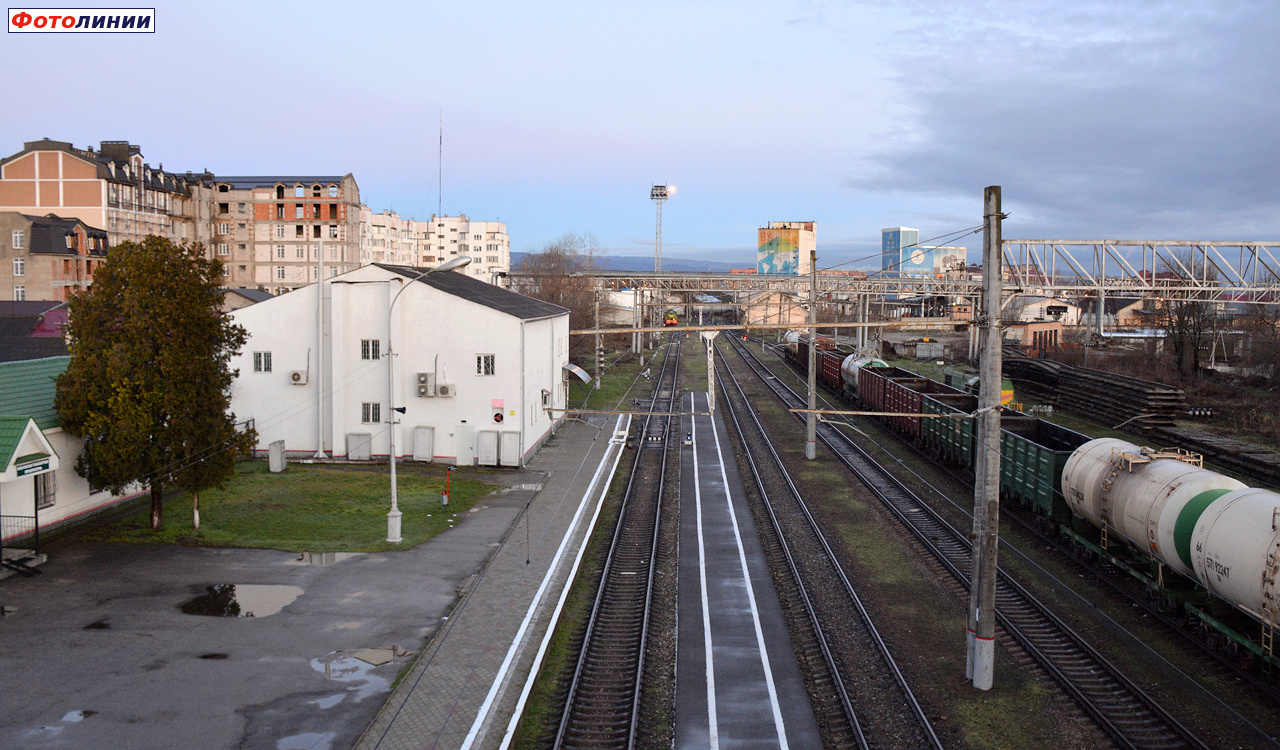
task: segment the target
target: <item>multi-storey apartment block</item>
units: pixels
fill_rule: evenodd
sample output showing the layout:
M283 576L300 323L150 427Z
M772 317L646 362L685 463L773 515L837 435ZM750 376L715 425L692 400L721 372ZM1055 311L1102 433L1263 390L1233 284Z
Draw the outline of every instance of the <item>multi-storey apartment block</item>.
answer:
M277 295L316 281L318 270L317 255L323 247L325 276L335 276L361 266L360 239L361 206L358 187L352 174L337 176L219 176L213 181L213 222L212 255L225 263L225 287L254 287Z
M38 300L66 301L76 292L86 290L92 285L93 272L106 261L108 249L107 232L86 225L82 220L64 218L51 214L47 216L30 216L10 211L0 211L0 299L17 301Z
M393 211L374 213L366 206L361 206L361 229L360 252L361 264L388 263L427 268L435 266L459 256L470 256L474 261L462 272L490 283L497 283L498 276L510 271L510 244L506 224L499 222L472 221L464 214L456 216L433 216L428 220L404 219Z
M99 150L75 148L69 143L46 139L25 143L22 151L0 160L0 208L35 216L53 213L106 231L111 245L155 235L179 242L209 242L211 174L173 174L145 163L139 147L124 141L102 141Z

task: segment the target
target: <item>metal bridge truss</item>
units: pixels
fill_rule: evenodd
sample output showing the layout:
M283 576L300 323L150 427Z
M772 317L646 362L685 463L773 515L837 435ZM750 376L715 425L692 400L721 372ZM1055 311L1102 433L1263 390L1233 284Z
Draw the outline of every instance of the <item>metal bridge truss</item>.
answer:
M1154 294L1170 300L1185 299L1280 304L1280 242L1100 240L1037 240L1009 239L1002 242L1006 272L1004 295L1078 296L1092 294L1131 296ZM698 273L633 273L607 271L582 274L594 280L598 290L641 289L660 299L664 293L744 293L777 292L808 297L810 280L807 276ZM818 296L860 295L910 297L932 295L977 298L981 292L981 280L967 273L951 272L939 277L911 276L877 272L857 275L818 272ZM518 289L523 274L518 271L511 272L511 287Z

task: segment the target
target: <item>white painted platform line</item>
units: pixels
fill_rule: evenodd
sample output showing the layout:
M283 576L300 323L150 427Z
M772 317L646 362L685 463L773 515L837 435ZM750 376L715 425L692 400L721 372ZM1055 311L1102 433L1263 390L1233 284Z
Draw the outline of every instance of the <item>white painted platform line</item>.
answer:
M602 463L608 461L609 451L614 450L614 456L609 473L602 485L592 518L586 530L558 601L505 732L499 750L508 750L513 739L524 709L555 631L566 600L576 576L588 542L591 537L625 447L625 440L630 427L631 415L627 414L619 419Z
M462 750L470 750L487 720L498 693L505 682L513 661L529 627L536 611L540 605L570 541L575 535L584 512L588 506L594 489L604 470L608 455L607 449L575 513L519 628L511 643L504 660L468 733L461 746Z
M787 750L789 746L774 681L752 583L735 510L731 499L720 439L713 415L710 420L718 457L728 510L733 526L740 563L752 614L753 623L770 701L771 708L781 750Z
M697 456L696 417L691 415L691 438L693 457L695 500L697 527L701 604L704 636L708 713L709 749L718 750L719 746L716 704L713 649L709 609L705 545L703 529L700 481ZM691 412L696 411L696 396L691 392Z

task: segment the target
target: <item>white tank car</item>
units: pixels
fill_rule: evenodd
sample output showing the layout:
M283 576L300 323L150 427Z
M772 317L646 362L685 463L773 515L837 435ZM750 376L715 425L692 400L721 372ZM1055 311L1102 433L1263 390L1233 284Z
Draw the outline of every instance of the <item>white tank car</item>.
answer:
M841 372L842 384L845 389L856 393L858 384L858 371L864 367L888 367L887 363L881 359L865 355L851 354L841 362Z
M1074 512L1095 526L1112 528L1122 537L1188 577L1196 577L1190 552L1191 532L1202 512L1222 495L1247 487L1239 481L1174 458L1153 458L1150 450L1119 439L1103 438L1086 442L1068 458L1062 473L1062 493Z
M788 330L783 336L782 341L783 345L793 358L798 357L798 344L801 334L798 330Z
M1213 593L1261 619L1275 621L1280 613L1280 594L1276 582L1280 554L1280 494L1263 489L1245 488L1220 496L1200 514L1190 537L1190 549L1196 578ZM1270 619L1264 611L1269 609Z

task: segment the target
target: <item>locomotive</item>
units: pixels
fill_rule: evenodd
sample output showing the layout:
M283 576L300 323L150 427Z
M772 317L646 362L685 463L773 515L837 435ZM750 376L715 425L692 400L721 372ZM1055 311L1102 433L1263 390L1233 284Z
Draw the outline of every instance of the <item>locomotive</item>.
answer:
M1106 560L1140 581L1160 609L1245 666L1280 667L1273 641L1280 618L1280 592L1275 584L1280 567L1280 493L1252 487L1202 467L1201 457L1178 450L1156 450L1113 438L1093 439L1077 431L1001 407L1001 500L1028 511L1042 530L1055 532L1082 556ZM959 387L937 382L871 358L840 352L834 341L816 337L817 380L873 411L893 412L878 418L890 429L944 463L972 473L977 456L976 421L971 415L977 411L976 388L966 381ZM792 331L784 338L787 356L804 370L808 361L808 335ZM952 415L948 418L921 418L920 414Z
M668 310L665 315L663 323L664 326L674 326L678 325L678 314L673 310Z

